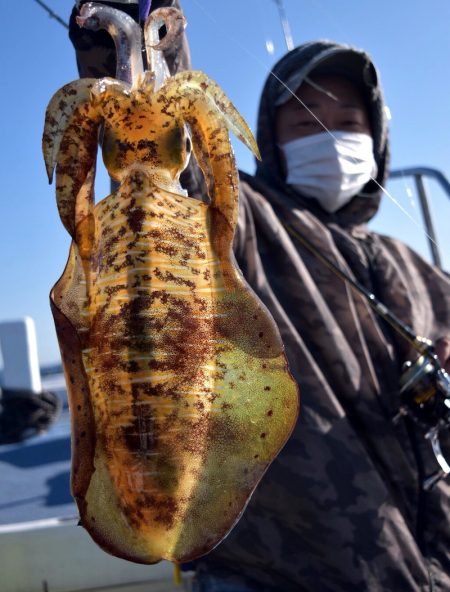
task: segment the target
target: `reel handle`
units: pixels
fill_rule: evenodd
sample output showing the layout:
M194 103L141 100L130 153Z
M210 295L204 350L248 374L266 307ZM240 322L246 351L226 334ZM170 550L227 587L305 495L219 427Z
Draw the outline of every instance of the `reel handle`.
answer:
M425 439L430 441L435 458L440 468L441 469L425 479L422 485L424 490L428 491L432 489L434 485L442 479L447 477L450 473L450 466L446 460L442 452L439 440L439 426L435 426L428 431L425 435Z

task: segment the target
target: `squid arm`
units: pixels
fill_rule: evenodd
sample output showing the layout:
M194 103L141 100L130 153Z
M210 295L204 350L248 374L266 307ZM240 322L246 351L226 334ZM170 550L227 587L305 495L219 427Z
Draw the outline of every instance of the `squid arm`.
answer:
M82 79L63 86L54 96L47 107L43 139L43 150L48 178L51 184L56 168L56 189L58 210L63 224L71 236L75 238L77 225L91 212L93 201L93 186L99 127L101 119L93 102L91 92L97 81L93 79Z
M219 86L201 71L189 71L178 74L167 81L161 91L161 95L167 103L174 101L184 121L189 125L192 135L194 153L204 174L212 204L216 208L223 214L230 226L234 231L237 215L238 179L234 156L228 133L228 129L239 139L260 159L260 155L256 142L248 125Z

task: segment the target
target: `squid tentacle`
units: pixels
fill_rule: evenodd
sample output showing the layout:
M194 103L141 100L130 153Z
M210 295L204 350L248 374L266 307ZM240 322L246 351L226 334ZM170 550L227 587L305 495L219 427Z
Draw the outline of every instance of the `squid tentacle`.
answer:
M116 78L131 84L135 82L143 73L143 68L141 50L141 31L139 25L128 15L122 11L100 4L94 2L90 2L83 5L80 11L80 15L76 19L78 24L82 27L95 31L102 29L106 29L113 39L115 45L117 58L116 73Z
M144 26L144 37L148 64L150 71L154 74L155 80L155 90L159 89L170 74L163 52L165 49L169 48L182 33L186 25L186 20L182 13L177 9L170 7L166 7L155 10L151 13L147 19ZM164 25L166 26L167 32L163 39L159 40L159 29Z

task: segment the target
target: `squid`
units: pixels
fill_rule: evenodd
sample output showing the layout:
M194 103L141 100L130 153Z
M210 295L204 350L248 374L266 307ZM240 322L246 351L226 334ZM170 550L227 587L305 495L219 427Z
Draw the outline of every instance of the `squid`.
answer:
M220 87L200 71L186 71L169 78L160 50L184 28L183 20L172 8L153 12L145 26L148 67L145 71L140 60L140 29L122 12L92 3L84 5L78 24L92 28L108 28L115 40L118 53L116 78L84 79L69 83L55 93L47 108L42 148L50 184L56 175L56 198L60 217L72 240L67 264L50 297L67 384L71 416L72 458L71 489L79 509L80 523L106 552L131 561L149 564L165 559L180 563L199 557L214 548L236 524L257 484L290 435L298 415L298 388L289 371L280 334L268 311L246 283L234 259L232 247L238 204L238 177L229 137L230 130L258 156L258 149L249 128ZM188 195L178 182L193 150L208 186L208 204ZM118 188L95 204L94 195L95 166L99 137L105 166ZM160 42L155 32L164 21L169 34Z

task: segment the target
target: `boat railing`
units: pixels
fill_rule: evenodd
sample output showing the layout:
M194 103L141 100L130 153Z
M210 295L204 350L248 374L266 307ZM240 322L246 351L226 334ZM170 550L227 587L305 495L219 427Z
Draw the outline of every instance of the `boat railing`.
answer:
M420 202L422 215L433 264L442 269L442 259L438 243L437 236L430 206L430 195L424 182L426 178L435 180L449 199L450 197L450 183L446 176L438 169L422 166L402 168L392 170L390 174L390 179L395 179L411 177L414 179L417 194Z

